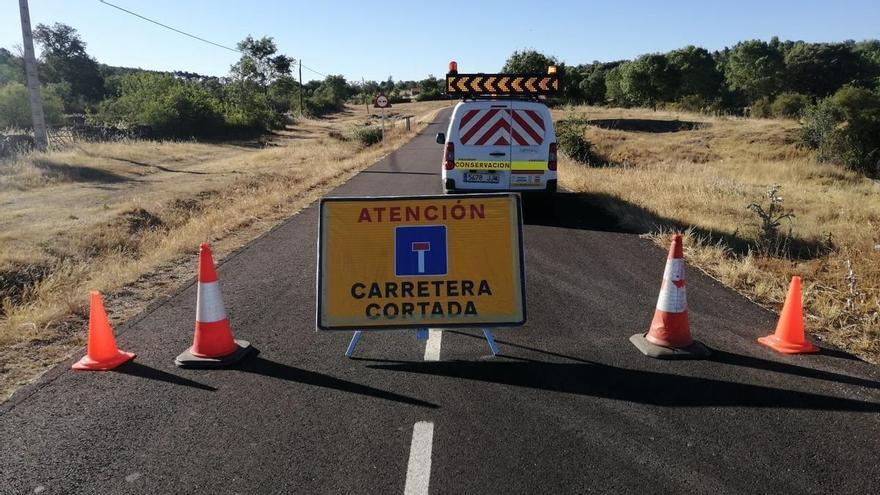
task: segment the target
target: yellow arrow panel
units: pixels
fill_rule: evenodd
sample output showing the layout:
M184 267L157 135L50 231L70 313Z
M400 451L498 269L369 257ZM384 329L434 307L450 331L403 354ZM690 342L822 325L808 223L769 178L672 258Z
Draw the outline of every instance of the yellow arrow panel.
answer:
M527 78L525 81L525 85L527 89L528 90L532 92L536 92L535 82L536 82L535 78Z
M458 79L456 85L458 89L464 92L468 92L467 85L468 78L464 77Z
M522 77L515 77L512 82L512 87L514 91L521 92L523 91L522 88L521 84L523 79Z
M474 92L478 92L482 91L482 90L479 84L482 80L484 78L480 77L475 77L475 78L471 80L470 86L471 88Z

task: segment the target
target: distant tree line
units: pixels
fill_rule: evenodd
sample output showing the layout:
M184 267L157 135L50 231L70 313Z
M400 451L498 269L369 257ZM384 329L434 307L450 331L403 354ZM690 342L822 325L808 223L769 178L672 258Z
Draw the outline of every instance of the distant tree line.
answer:
M820 157L877 175L880 171L880 47L880 40L814 43L773 40L750 40L713 52L692 45L666 53L645 54L633 60L566 65L552 56L529 50L514 52L503 67L504 72L545 72L548 65L557 65L563 77L563 90L549 103L637 106L762 117L802 118L805 123L805 143L820 150ZM65 114L84 114L90 123L119 126L148 125L157 137L215 136L242 129L265 130L283 126L286 114L320 115L340 109L344 103L368 101L382 91L394 102L408 99L427 100L444 98L444 80L431 75L421 81L348 81L338 74L300 84L291 74L296 61L279 52L271 37L248 37L236 45L243 54L225 77L205 76L185 71L161 72L110 66L98 62L86 52L86 44L73 27L57 23L51 26L38 23L33 34L40 48L39 72L46 116L50 124L62 123ZM30 127L30 113L21 55L0 47L0 127Z
M165 72L110 66L98 62L86 52L86 45L74 28L63 24L39 25L34 29L34 38L40 48L38 67L47 122L56 125L64 122L64 115L84 115L91 124L122 126L149 126L154 137L220 136L241 130L266 130L281 127L287 114L293 112L317 115L340 109L359 89L338 75L331 75L320 81L310 81L302 86L293 76L294 59L279 53L272 37L254 38L249 36L236 45L243 54L225 77L205 76L185 71ZM22 56L0 47L0 129L11 127L26 128L32 125Z
M551 103L648 107L767 118L796 118L802 120L802 143L818 150L819 159L839 163L872 176L880 177L880 40L834 43L809 43L801 41L784 41L774 38L769 41L749 40L713 53L701 47L689 46L666 53L645 54L632 60L566 66L555 58L532 50L518 51L512 54L503 68L504 72L545 72L548 65L557 65L563 76L563 91Z
M549 64L558 65L564 73L564 90L560 102L576 104L603 104L646 107L671 106L686 109L740 114L749 111L761 117L773 116L772 102L785 95L802 95L801 101L811 101L829 96L846 85L876 90L880 84L880 40L834 43L809 43L801 41L784 41L774 38L769 41L749 40L713 53L701 47L689 46L666 53L646 54L631 60L565 66L554 57L528 50L515 52L507 61L504 71L543 72Z

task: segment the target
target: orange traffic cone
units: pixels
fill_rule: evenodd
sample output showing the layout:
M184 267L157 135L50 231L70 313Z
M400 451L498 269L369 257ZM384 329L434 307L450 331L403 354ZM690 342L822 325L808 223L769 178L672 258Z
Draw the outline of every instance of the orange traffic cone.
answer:
M72 365L72 369L104 371L113 369L134 358L135 354L118 350L114 336L102 300L101 294L97 291L91 291L90 296L90 310L87 354L77 362Z
M634 334L629 340L648 357L667 359L690 359L706 357L711 353L703 344L692 339L690 334L686 293L685 264L683 257L682 234L674 234L670 247L654 317L649 330L646 334Z
M197 368L213 368L226 366L238 363L253 349L248 341L234 340L226 314L210 248L206 242L200 245L198 272L198 278L195 331L193 345L178 356L175 361L178 366Z
M801 279L796 276L791 279L789 290L774 334L758 338L758 342L767 346L779 352L788 354L807 353L816 353L820 349L805 339L802 304Z

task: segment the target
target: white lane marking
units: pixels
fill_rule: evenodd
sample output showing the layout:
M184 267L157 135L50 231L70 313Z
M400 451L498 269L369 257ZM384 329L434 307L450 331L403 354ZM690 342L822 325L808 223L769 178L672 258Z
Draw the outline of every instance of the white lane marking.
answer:
M433 433L434 426L433 422L424 421L416 422L413 428L413 433L404 494L407 495L422 495L428 493L431 469L431 460Z
M425 349L424 360L427 361L440 361L440 355L442 335L442 330L438 329L429 329L429 334Z

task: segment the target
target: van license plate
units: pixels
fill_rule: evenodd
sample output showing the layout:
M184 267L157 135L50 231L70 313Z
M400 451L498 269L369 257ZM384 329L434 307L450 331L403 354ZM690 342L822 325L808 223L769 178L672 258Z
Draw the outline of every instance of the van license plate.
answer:
M492 174L470 173L464 173L464 182L487 183L499 183L501 177L497 174Z

